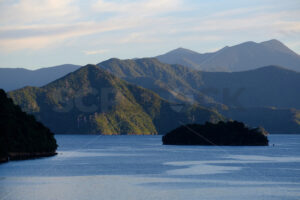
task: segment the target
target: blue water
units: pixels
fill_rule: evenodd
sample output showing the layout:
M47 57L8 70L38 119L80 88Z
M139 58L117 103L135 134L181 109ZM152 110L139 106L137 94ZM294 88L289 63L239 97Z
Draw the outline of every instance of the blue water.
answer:
M52 200L57 199L72 200L115 199L119 200L126 199L154 199L191 200L195 199L208 200L229 200L278 199L283 200L300 199L300 135L273 135L269 137L271 146L265 147L229 147L207 146L164 146L161 142L161 136L109 136L57 135L57 139L59 144L58 155L54 157L32 160L11 162L0 165L0 200Z

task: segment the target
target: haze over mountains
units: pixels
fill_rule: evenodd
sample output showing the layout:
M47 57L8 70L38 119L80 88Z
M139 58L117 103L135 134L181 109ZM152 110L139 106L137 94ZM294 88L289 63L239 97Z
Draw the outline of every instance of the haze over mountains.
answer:
M5 91L9 91L21 88L27 86L35 86L39 87L51 82L63 76L80 68L81 67L77 65L67 64L63 64L65 65L61 65L52 67L43 68L35 70L30 70L22 68L0 68L0 88L4 89Z
M203 83L201 76L197 76L198 72L190 68L179 65L172 65L161 63L157 59L153 58L138 59L130 60L132 59L122 60L114 58L97 64L101 68L106 70L118 77L127 81L133 84L138 85L151 90L155 92L165 99L173 102L182 103L190 103L196 99L196 101L201 100L201 104L207 106L216 102L212 99L200 92L199 89Z
M203 123L208 120L214 122L224 119L221 115L214 111L195 105L186 105L178 111L171 103L163 99L153 92L149 90L130 84L118 78L106 71L94 65L88 65L76 71L41 88L33 87L26 87L9 93L9 96L13 99L15 103L21 106L23 110L36 116L36 118L50 128L55 134L104 134L108 135L117 134L163 134L175 128L181 124L192 123Z
M207 72L177 64L165 64L154 58L132 59L122 60L113 58L94 65L88 65L84 67L74 66L65 66L36 70L44 73L27 72L22 76L22 70L9 70L5 75L1 74L6 80L11 79L9 84L5 85L1 83L0 87L12 88L18 86L10 84L16 79L16 74L23 80L31 80L30 84L19 86L46 84L42 87L27 87L10 92L9 94L18 105L25 111L33 114L54 132L64 134L70 133L105 134L161 134L183 123L214 121L227 118L242 121L251 126L264 126L270 133L300 133L300 72L288 69L284 66L268 65L261 67L247 67L251 70L235 72ZM244 43L239 46L250 46L248 53L250 57L257 54L256 48L263 46L271 52L269 47L277 48L274 54L279 54L299 56L274 39L263 43ZM106 110L102 110L105 102L115 102ZM248 57L241 51L235 51L239 58ZM113 91L108 101L105 96L107 91ZM187 55L198 54L189 50L183 50ZM90 111L89 107L97 105L97 109ZM227 48L236 49L239 45ZM45 83L38 82L41 78ZM240 69L245 68L242 64ZM176 57L180 59L180 54Z
M241 72L206 72L198 71L179 65L174 65L164 64L153 58L147 58L143 59L127 60L112 59L99 63L98 66L129 82L149 89L157 93L162 97L168 100L187 103L193 101L205 106L210 105L216 106L217 104L222 105L252 107L266 107L295 108L300 109L300 73L275 66L268 66L253 70ZM235 100L232 97L238 94Z
M198 104L212 109L216 109L226 117L237 120L241 120L246 123L254 127L261 125L272 133L295 133L300 132L300 92L300 73L277 66L269 66L242 72L203 72L179 65L171 65L160 63L157 59L149 58L144 59L126 60L112 59L99 63L98 66L131 83L137 85L150 89L169 101L186 104Z
M281 66L287 69L291 69L300 72L300 56L294 52L277 40L270 40L263 43L247 42L230 47L226 47L216 52L201 54L187 49L179 48L163 55L157 56L156 58L163 63L172 64L178 64L192 68L192 69L204 71L219 72L244 71L266 66ZM80 68L78 65L65 64L59 66L43 68L35 70L30 70L22 68L0 68L0 88L9 91L21 88L27 86L35 86L39 87L44 85Z
M164 64L153 58L125 60L112 59L99 63L98 66L89 65L78 70L41 88L33 87L27 87L9 93L13 100L26 111L33 114L56 133L87 133L94 134L98 133L107 134L162 134L184 122L203 122L207 120L217 120L223 118L218 112L222 114L229 119L242 120L252 126L263 126L272 133L295 133L300 131L299 92L300 88L300 73L274 66L271 66L243 72L206 72L196 71L185 66ZM107 110L102 110L103 101L116 102ZM105 96L105 92L114 91L108 101ZM97 105L95 109L89 112L89 108L93 105ZM59 109L68 110L60 113Z
M179 64L190 67L194 69L205 71L219 72L223 72L225 71L229 72L242 71L249 70L265 66L273 65L284 66L285 68L297 71L300 71L300 56L294 52L278 40L271 40L259 43L251 42L247 42L243 43L233 46L229 47L225 47L215 52L207 53L202 54L197 52L182 48L179 48L162 55L155 57L159 60L164 63L173 64Z

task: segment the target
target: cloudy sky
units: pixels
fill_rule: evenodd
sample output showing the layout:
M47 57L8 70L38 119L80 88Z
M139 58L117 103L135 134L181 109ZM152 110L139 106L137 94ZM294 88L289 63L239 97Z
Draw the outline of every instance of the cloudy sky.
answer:
M259 42L275 38L280 40L297 53L300 54L300 0L294 0L195 0L0 0L0 67L23 67L32 69L68 63L83 65L89 63L97 63L112 57L124 58L147 57L158 55L179 47L191 49L202 53L216 50L226 46L230 46L247 41Z

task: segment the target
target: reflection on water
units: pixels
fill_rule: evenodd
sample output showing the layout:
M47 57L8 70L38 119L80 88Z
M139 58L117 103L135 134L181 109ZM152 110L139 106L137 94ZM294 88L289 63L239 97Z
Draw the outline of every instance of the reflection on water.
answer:
M55 157L24 161L12 162L0 165L0 200L41 200L64 199L68 200L81 199L179 199L221 199L236 200L269 199L299 199L300 195L300 135L272 135L269 140L276 146L264 147L221 147L199 146L162 146L160 136L69 136L57 136L59 146L59 154Z
M193 164L191 165L187 163L182 162L180 166L187 166L187 168L171 170L168 170L167 173L171 175L202 175L209 174L228 173L234 170L240 170L241 168L242 167L224 166L219 166L206 164L203 162L204 163ZM169 165L174 165L171 163L166 163ZM176 163L174 166L178 166Z

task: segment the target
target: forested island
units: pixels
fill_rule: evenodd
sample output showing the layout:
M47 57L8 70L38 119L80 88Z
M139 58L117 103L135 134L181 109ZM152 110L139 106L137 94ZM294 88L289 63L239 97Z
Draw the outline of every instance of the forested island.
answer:
M22 111L20 107L14 104L12 100L8 98L4 90L0 89L0 162L6 162L10 160L16 160L32 158L56 155L57 144L53 133L46 127L40 122L36 121L35 117L26 113Z
M221 121L215 124L208 122L203 125L197 124L192 124L181 126L173 130L162 137L163 144L168 145L210 145L233 146L267 146L268 144L267 132L263 127L255 128L251 128L247 127L244 123L236 121L231 121L225 122Z

